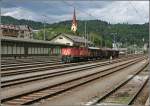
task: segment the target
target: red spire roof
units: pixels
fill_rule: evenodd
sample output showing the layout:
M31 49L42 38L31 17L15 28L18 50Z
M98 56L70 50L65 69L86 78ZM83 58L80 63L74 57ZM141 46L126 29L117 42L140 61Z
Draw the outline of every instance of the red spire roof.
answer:
M76 14L75 13L75 7L74 9L74 13L73 18L72 25L75 24L73 25L77 26Z

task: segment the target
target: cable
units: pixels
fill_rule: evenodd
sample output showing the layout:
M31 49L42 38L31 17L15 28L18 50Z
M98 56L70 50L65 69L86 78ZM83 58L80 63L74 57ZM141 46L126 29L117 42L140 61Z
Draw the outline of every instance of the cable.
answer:
M82 13L83 13L89 16L95 18L93 19L100 20L94 16L90 13L84 11L80 9L79 8L79 7L76 6L76 7L78 10L79 11L80 10L81 12ZM75 6L74 5L69 3L65 1L61 1L68 5L74 8Z
M132 1L128 1L129 3L135 11L139 17L143 20L143 16L141 16L141 14L139 12L131 2ZM145 17L144 16L144 18L145 18Z
M99 19L94 16L92 14L89 13L80 9L79 7L76 6L76 8L80 12L81 11L81 13L83 13L89 16L94 18L94 19L99 20ZM72 7L75 8L75 6L73 4L71 4L65 1L61 1L68 5ZM88 38L87 34L86 34L86 31L85 31L85 38ZM88 24L85 22L85 25ZM85 30L86 30L86 29Z

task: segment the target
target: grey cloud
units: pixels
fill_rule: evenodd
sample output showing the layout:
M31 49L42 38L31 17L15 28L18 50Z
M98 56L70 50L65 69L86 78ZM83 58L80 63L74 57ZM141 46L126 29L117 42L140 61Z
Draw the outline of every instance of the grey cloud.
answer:
M7 0L3 3L5 3L5 7L3 4L2 14L7 15L9 15L20 19L21 18L29 19L39 21L43 21L43 16L41 15L45 15L47 16L46 20L50 23L66 20L68 20L72 19L73 9L73 7L69 6L67 3L75 6L76 7L77 19L82 19L80 20L89 19L99 19L111 22L112 23L124 22L135 23L142 23L146 22L148 18L148 13L149 13L148 8L148 3L140 1L134 2L133 3L141 15L143 17L147 17L147 18L144 18L140 19L134 9L129 5L128 1L68 1L66 2L68 3L63 2L64 1L50 1L46 0L39 2L41 1L33 1L27 2L30 0L24 1L26 0L21 0L24 2L19 2L19 0L14 0L17 2L14 6L12 2L12 6L10 1L10 3L6 2L11 0ZM92 14L92 16L90 16L86 13ZM128 11L127 9L128 7Z

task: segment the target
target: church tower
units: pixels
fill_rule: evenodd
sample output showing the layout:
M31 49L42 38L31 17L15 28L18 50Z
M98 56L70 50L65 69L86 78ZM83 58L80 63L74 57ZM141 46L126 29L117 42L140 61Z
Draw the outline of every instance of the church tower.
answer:
M77 23L75 11L75 7L74 9L73 19L72 23L71 30L72 31L75 33L77 29Z

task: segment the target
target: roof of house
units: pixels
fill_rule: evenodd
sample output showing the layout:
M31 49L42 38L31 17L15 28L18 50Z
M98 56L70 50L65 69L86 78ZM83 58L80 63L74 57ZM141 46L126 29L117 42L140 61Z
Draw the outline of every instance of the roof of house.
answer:
M1 28L3 29L7 29L20 30L32 31L32 28L26 25L0 25Z
M82 43L86 43L85 42L89 44L92 44L92 42L87 40L88 39L86 39L82 37L69 34L63 33L62 33L58 35L57 36L61 35L66 37L70 39L74 42Z
M29 31L27 30L31 31L32 29L32 28L26 25L19 25L20 29L20 30L24 30Z

